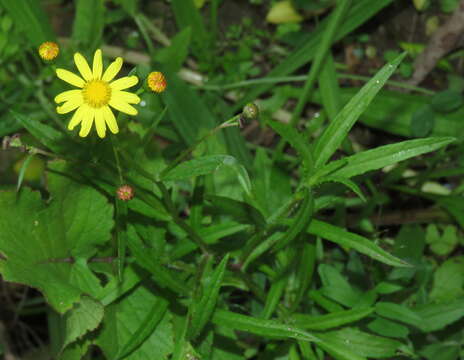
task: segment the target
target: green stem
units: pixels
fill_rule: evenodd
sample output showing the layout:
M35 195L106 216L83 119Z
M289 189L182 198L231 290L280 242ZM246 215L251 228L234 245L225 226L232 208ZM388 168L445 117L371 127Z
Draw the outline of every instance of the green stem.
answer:
M305 81L307 79L307 75L295 75L297 76L277 77L268 77L246 80L224 85L204 85L198 87L208 91L222 91L264 84L273 84ZM390 80L385 84L392 86L421 93L425 95L434 95L435 91L398 81ZM371 77L362 75L345 73L337 73L336 75L338 79L342 79L357 80L367 82L371 79Z

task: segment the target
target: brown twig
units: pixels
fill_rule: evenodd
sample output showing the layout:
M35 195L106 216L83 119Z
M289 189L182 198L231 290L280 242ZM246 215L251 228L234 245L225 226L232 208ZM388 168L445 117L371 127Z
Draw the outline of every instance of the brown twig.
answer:
M433 34L426 48L416 59L414 63L414 74L408 83L412 85L417 85L422 82L425 78L433 69L437 63L442 57L455 48L464 30L464 0L461 0L458 6L451 17Z

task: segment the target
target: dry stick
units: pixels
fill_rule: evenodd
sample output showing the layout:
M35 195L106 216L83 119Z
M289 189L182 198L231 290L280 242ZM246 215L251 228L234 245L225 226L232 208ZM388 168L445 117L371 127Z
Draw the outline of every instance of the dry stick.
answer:
M413 76L408 82L410 85L417 85L422 82L425 78L433 69L437 63L442 57L455 48L464 30L464 0L461 0L458 6L449 20L438 29L432 36L426 48L416 59L414 63L415 70Z

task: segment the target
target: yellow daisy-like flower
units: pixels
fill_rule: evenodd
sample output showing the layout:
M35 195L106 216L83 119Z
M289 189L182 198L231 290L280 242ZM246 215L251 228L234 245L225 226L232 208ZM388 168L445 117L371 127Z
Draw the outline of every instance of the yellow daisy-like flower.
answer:
M102 53L99 48L94 55L92 70L83 56L79 53L75 53L74 58L75 63L82 77L63 69L57 69L56 74L62 80L79 88L60 93L55 98L56 103L65 103L55 109L60 114L65 114L77 109L73 115L68 125L68 129L72 130L81 122L80 137L87 137L94 121L99 138L105 137L107 125L112 134L118 133L119 129L114 115L110 107L130 115L137 115L137 110L131 104L137 104L141 101L137 95L123 90L135 85L138 81L137 76L128 76L112 81L123 65L123 59L119 57L115 59L103 73Z

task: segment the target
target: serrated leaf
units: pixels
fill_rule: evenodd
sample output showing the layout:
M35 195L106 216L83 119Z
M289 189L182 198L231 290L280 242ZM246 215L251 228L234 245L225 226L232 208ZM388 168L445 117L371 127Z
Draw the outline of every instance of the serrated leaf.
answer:
M0 192L0 251L6 259L0 262L0 270L5 280L21 283L38 289L43 292L46 299L60 314L71 308L73 303L77 302L83 292L98 298L100 286L95 287L95 277L87 266L82 267L79 262L73 263L77 258L86 259L96 253L96 247L103 244L110 239L110 232L113 226L113 208L102 195L92 188L73 182L62 176L50 173L48 177L49 181L49 188L52 198L48 206L41 198L40 194L24 187L19 194L15 192ZM64 162L52 166L56 169L64 170Z
M325 130L318 140L314 148L315 168L321 168L338 148L348 133L351 128L361 115L367 108L376 95L380 90L388 79L393 73L406 54L402 54L393 61L385 66L366 84L361 89L343 108Z
M80 338L90 331L95 330L103 319L104 309L101 303L87 296L83 296L80 301L70 310L64 315L65 331L64 337L63 349L73 342Z

